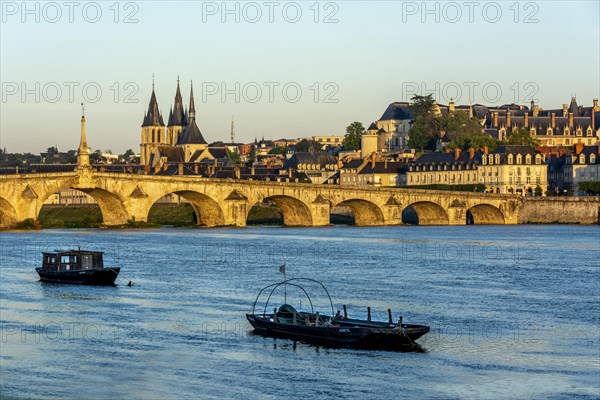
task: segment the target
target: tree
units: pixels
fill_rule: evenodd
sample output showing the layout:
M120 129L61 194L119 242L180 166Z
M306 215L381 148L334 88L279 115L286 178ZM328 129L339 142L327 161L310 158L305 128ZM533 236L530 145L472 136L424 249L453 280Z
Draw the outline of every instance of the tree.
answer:
M304 139L297 143L294 147L294 151L299 152L308 152L312 149L313 150L320 151L322 146L321 145L321 144L313 140Z
M229 157L235 165L236 164L240 164L240 157L239 153L236 152L238 151L234 151L230 153L229 152Z
M464 134L456 135L450 142L447 147L448 149L453 150L457 148L467 152L470 148L477 149L481 149L487 146L490 151L495 150L499 143L496 139L485 133L478 133L474 134Z
M585 182L580 182L578 185L579 190L587 193L590 195L600 195L600 181L583 181Z
M483 132L482 127L477 118L472 118L466 113L462 111L456 111L439 117L439 122L440 130L445 131L447 135L450 135L450 139L452 139L456 136L466 134L476 135Z
M277 147L273 147L268 153L268 154L279 155L277 154L282 155L286 153L286 148L281 146L275 146Z
M359 150L361 147L361 138L365 131L365 129L361 122L355 121L346 127L346 134L343 141L343 145L346 150Z
M434 112L434 100L431 94L424 96L415 95L411 98L412 102L410 106L410 110L414 118L414 122L409 132L409 137L408 146L411 148L424 150L425 149L434 150L436 146L436 141L438 137L439 127L439 121Z
M534 190L535 196L542 196L543 192L543 191L540 185L537 185Z
M122 155L122 159L123 157L126 161L129 157L136 155L135 154L132 149L129 149L125 151L126 152Z
M530 133L528 129L519 128L513 130L503 142L503 144L510 145L520 145L527 146L533 148L539 147L541 143L540 140L533 138Z

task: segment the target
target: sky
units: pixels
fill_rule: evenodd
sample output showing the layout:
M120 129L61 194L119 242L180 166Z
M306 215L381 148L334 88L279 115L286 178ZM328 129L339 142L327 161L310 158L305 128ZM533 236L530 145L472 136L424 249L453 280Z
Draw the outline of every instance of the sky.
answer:
M190 81L194 88L197 121L206 141L230 141L231 119L235 120L235 141L242 142L264 139L308 137L319 135L343 135L350 122L361 121L365 127L381 117L389 103L409 100L412 95L432 93L439 103L446 104L453 98L456 104L476 103L494 106L510 103L529 104L533 98L544 109L559 108L576 96L578 103L588 106L600 95L600 12L599 1L459 1L455 2L371 1L290 1L224 2L220 1L38 2L1 1L0 60L0 146L8 151L38 153L55 144L62 151L78 148L82 101L85 105L88 145L94 150L139 151L142 119L150 99L153 83L165 123L173 104L178 76L185 104L189 102Z

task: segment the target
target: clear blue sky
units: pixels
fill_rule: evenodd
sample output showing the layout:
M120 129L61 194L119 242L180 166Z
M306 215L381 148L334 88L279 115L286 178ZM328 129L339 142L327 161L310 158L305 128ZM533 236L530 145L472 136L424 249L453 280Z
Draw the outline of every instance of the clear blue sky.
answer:
M347 125L356 119L366 125L379 118L390 102L407 100L412 92L433 93L441 104L462 92L457 104L477 103L495 105L515 102L528 104L532 93L543 108L560 108L575 93L580 104L590 105L600 94L599 2L492 2L480 1L471 9L463 2L428 2L424 11L422 2L367 1L313 2L227 2L228 15L220 2L173 2L151 1L114 3L81 1L72 9L62 3L27 3L29 14L19 2L2 1L2 13L0 62L2 87L0 146L12 152L39 152L56 143L61 151L77 148L79 136L80 103L85 100L89 146L120 153L129 148L139 151L140 125L151 95L153 73L158 101L166 124L179 76L186 105L189 98L189 82L193 79L198 123L207 141L228 140L231 115L235 116L237 141L249 141L258 138L301 137L328 134L343 134ZM230 90L223 102L222 89ZM303 91L295 102L297 87Z

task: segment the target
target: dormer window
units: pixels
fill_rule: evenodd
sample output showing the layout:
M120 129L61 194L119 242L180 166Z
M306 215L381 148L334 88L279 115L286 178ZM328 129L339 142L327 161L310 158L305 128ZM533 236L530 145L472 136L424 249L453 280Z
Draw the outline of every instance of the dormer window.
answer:
M582 136L582 130L580 126L579 128L577 128L576 132L576 136Z
M590 164L595 164L596 162L596 158L595 154L590 154Z
M508 156L508 164L513 164L513 156L514 155L510 154Z
M532 136L536 135L536 129L533 127L531 127L530 131L530 135L532 135Z
M539 164L537 165L541 164L541 157L538 153L535 157L535 164Z
M581 164L585 164L585 156L586 155L582 154L579 157L579 163Z
M590 127L589 126L586 132L587 136L592 136L592 128Z
M500 156L501 155L497 154L495 156L495 162L496 164L500 164Z
M546 135L549 136L553 135L553 131L552 128L547 128L547 130Z
M488 163L489 165L493 165L494 163L494 156L490 154L488 157Z
M570 135L570 131L568 127L565 127L564 134L565 136L569 136Z
M522 164L522 158L521 154L518 154L516 157L516 163L518 164Z
M532 155L528 154L526 156L526 164L531 164L531 156Z

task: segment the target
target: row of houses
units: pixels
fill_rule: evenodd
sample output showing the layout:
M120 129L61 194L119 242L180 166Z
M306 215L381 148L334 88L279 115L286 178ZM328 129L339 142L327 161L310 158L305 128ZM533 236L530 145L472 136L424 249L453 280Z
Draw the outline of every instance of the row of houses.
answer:
M500 146L491 152L486 148L478 150L471 149L467 152L462 152L458 149L453 152L439 153L426 153L417 158L391 159L384 155L372 153L370 157L351 160L343 164L332 182L349 186L373 186L377 187L396 186L417 187L421 186L444 185L454 186L463 185L482 185L487 192L509 194L533 195L537 193L574 195L583 194L579 189L579 182L600 180L600 145L589 146L579 143L573 147L572 152L559 154L537 150L527 146Z

